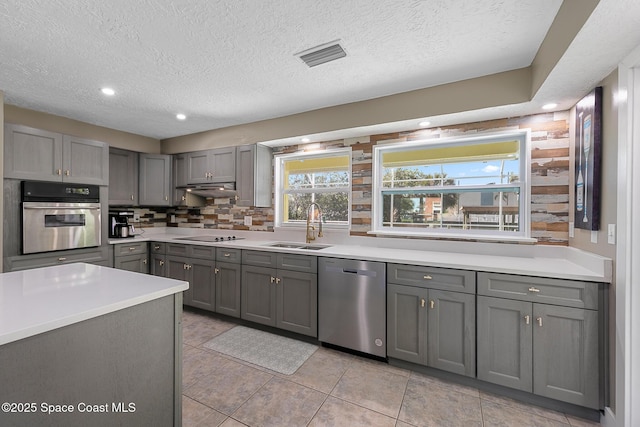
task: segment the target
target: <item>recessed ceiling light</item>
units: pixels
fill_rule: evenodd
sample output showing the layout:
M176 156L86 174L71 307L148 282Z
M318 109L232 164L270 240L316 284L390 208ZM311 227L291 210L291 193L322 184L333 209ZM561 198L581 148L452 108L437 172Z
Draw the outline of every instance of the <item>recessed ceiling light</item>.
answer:
M186 119L186 115L181 113L180 113L176 115L176 118L179 120L184 120Z
M420 127L428 127L430 124L430 122L428 121L421 121L419 124Z
M555 103L549 103L542 106L542 109L547 110L553 109L557 107L557 104Z
M104 95L111 96L115 95L115 93L114 89L107 87L103 87L105 88L101 88L101 91Z
M309 143L310 142L310 138L306 137L305 137L301 139L301 142L305 143Z

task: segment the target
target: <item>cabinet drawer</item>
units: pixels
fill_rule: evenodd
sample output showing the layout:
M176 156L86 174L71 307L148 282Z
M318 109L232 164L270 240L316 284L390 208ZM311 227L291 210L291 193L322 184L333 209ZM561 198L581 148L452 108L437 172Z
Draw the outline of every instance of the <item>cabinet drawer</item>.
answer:
M164 254L166 253L166 244L162 242L151 242L149 246L150 246L150 251L151 253Z
M166 254L168 255L187 256L188 254L188 245L183 244L167 243L166 246Z
M248 250L242 250L242 264L257 266L262 266L275 268L276 266L277 253L273 252L268 252Z
M212 246L189 245L189 250L188 252L190 257L196 258L214 260L215 258L216 248Z
M476 293L476 285L475 272L471 271L460 270L443 268L396 264L387 264L387 282L390 283L429 288L462 292L467 293Z
M282 269L305 272L312 273L317 273L317 256L299 255L283 253L277 253L277 268Z
M596 283L513 275L478 272L478 294L483 295L527 301L581 308L598 309L598 284Z
M142 254L147 252L147 242L140 242L138 243L128 243L116 244L114 249L114 253L115 257L127 255Z
M217 247L216 250L216 261L235 263L241 263L241 257L242 257L240 249L228 248L230 249Z

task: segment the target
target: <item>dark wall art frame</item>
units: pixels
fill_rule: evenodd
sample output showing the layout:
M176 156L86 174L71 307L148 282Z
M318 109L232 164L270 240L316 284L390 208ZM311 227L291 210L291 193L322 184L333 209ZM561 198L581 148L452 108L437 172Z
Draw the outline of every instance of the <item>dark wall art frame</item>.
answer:
M602 132L602 87L597 87L587 95L576 105L575 128L575 200L574 227L593 231L600 229L601 182Z

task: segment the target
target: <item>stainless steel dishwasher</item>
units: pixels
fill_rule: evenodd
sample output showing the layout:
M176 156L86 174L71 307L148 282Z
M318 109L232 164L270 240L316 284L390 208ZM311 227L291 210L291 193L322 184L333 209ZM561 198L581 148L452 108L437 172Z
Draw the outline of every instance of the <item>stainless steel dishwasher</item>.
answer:
M386 298L385 285L386 263L320 257L318 261L318 325L319 341L381 357L386 357Z

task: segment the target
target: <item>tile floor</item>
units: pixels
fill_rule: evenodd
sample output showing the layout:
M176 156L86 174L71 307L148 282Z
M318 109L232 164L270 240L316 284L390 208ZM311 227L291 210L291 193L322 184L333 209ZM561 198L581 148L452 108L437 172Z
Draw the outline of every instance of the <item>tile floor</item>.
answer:
M596 426L599 424L534 406L524 404L470 387L454 384L382 363L321 347L292 375L285 375L237 360L203 347L204 343L235 325L199 312L185 311L183 317L183 426L220 426L224 427L261 426L291 427L298 426L392 426L400 427L423 426Z

